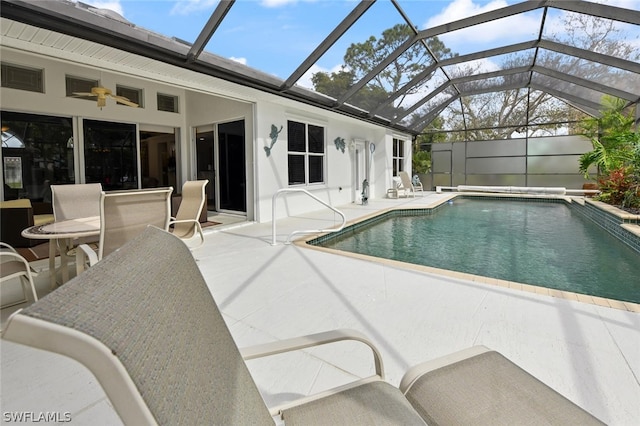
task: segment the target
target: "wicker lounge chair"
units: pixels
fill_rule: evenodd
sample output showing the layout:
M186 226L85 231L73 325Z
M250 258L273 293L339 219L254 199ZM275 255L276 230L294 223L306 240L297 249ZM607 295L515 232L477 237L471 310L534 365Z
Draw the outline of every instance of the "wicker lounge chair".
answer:
M441 361L416 367L402 382L406 393L384 381L382 361L375 347L356 331L340 330L265 344L241 350L236 345L190 251L177 237L150 226L140 235L84 273L11 318L3 336L6 339L67 355L83 363L95 374L124 423L133 425L154 424L274 425L274 416L280 416L285 424L406 425L433 423L463 424L467 420L474 424L519 424L523 422L550 424L591 424L597 420L499 355L482 349L449 357L444 368ZM376 374L335 390L307 398L286 407L268 409L246 365L245 360L347 339L357 340L371 347Z

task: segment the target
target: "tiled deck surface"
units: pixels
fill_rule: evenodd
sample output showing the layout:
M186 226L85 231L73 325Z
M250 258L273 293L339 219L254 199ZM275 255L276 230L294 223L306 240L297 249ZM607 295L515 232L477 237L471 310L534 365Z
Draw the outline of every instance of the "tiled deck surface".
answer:
M207 230L206 244L193 253L222 312L239 347L337 328L352 328L367 334L382 351L388 382L398 384L405 370L411 365L471 346L481 344L499 351L541 380L610 425L635 425L640 417L640 313L453 277L343 256L283 243L290 230L330 227L336 220L333 213L320 211L312 214L277 221L279 245L271 246L271 224L247 224ZM80 365L63 357L1 341L1 401L4 422L4 412L70 412L74 425L112 425L121 423L93 376ZM271 360L250 361L249 366L265 398L270 405L341 383L351 376L346 371L364 375L372 371L368 353L360 346L348 342L309 352L280 356ZM429 204L445 194L426 193L424 198L372 201L368 206L350 205L340 207L351 220L392 206ZM8 312L2 311L3 326Z

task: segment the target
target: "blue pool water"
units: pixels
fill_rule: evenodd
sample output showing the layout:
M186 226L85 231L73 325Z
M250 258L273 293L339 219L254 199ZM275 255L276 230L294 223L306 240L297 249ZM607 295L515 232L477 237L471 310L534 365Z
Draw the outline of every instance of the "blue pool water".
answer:
M640 303L640 255L596 225L574 212L565 203L457 199L451 204L443 206L430 215L391 217L357 231L317 244L325 247L411 263L579 293L619 300Z

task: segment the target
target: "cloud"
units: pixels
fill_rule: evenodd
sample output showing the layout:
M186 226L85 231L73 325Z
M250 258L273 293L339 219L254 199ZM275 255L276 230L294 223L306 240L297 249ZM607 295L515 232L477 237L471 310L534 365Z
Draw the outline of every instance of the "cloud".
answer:
M99 9L106 9L111 10L115 12L124 17L125 16L123 7L120 0L83 0L83 4L84 3Z
M309 89L314 90L314 87L312 82L312 78L313 74L320 72L328 73L330 74L342 70L342 64L337 65L330 69L324 68L314 64L296 83L296 85L304 87Z
M508 40L516 38L527 40L537 36L536 32L539 27L539 18L524 14L520 14L506 18L465 29L443 34L439 37L449 47L486 43L499 40L501 44L509 44ZM509 5L506 0L495 0L483 5L476 4L473 0L455 0L447 5L440 14L433 16L424 24L424 28L429 28L505 7Z
M247 58L241 57L229 57L230 60L240 63L244 65L247 65Z
M209 11L213 9L219 2L219 0L177 0L174 5L169 14L176 15L187 15L205 10Z
M259 3L264 7L269 8L275 8L288 5L289 4L295 3L298 1L296 0L263 0Z

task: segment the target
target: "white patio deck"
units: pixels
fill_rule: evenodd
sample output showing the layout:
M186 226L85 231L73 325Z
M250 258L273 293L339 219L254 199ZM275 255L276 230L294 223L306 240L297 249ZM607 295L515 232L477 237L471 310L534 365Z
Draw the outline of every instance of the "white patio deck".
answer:
M435 274L400 268L390 265L345 257L292 245L282 245L289 232L298 229L321 228L335 224L334 213L323 210L312 214L277 221L279 245L271 246L271 224L245 224L207 230L206 244L193 252L213 294L221 309L239 346L244 346L337 328L352 328L367 334L382 351L388 382L398 384L405 370L411 365L471 346L481 344L499 351L541 380L610 425L633 425L640 419L640 313L632 312ZM97 382L83 366L63 357L2 341L0 345L1 363L1 402L4 422L6 412L70 412L73 425L112 425L121 423ZM370 372L371 362L363 348L352 343L341 343L310 352L279 356L271 360L250 361L249 366L268 404L273 404L340 383L349 378L348 370L358 375ZM423 204L445 195L426 193L424 198L391 200L372 200L368 206L350 205L339 207L351 220L394 205ZM47 283L45 278L40 295L44 294ZM8 312L2 311L3 326Z

